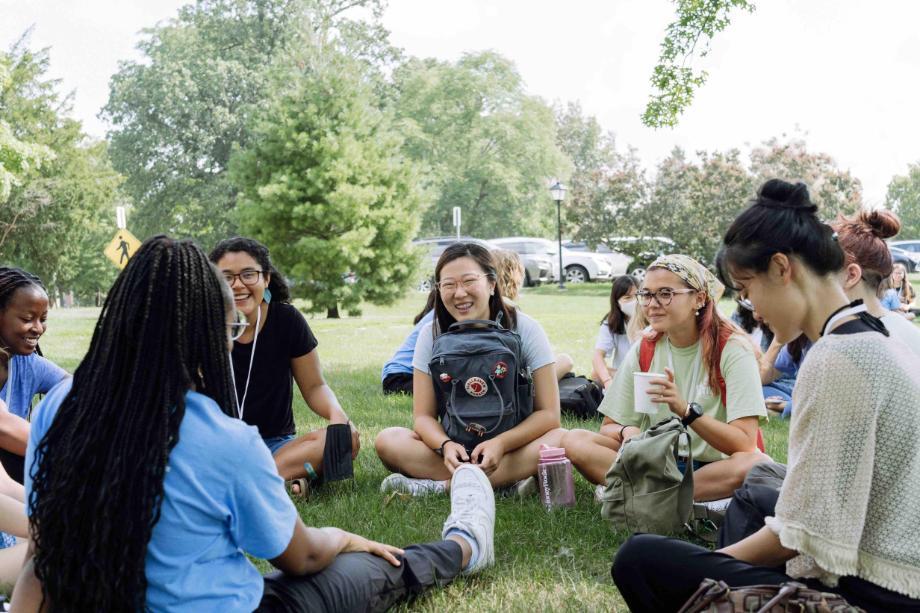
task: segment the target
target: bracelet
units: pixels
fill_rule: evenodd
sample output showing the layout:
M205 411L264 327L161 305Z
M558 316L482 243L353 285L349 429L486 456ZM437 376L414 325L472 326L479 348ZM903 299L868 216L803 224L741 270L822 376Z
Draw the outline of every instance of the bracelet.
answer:
M439 450L442 456L443 456L444 450L444 446L448 443L453 441L449 438L442 442L440 446Z
M622 425L619 434L622 443L623 439L624 441L623 435L626 428L630 426L628 425Z

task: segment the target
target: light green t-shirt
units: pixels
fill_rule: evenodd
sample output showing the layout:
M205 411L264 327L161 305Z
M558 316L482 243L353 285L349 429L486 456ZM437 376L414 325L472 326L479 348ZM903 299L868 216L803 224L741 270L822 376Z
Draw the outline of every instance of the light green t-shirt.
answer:
M722 352L720 364L721 373L725 380L727 408L722 406L720 395L709 388L707 370L703 364L697 370L696 381L687 383L693 374L699 343L683 348L671 347L675 379L683 397L701 405L704 414L726 423L748 416L766 417L766 412L757 360L749 344L734 335L727 342ZM658 414L652 415L634 411L633 372L639 372L639 350L641 343L636 341L619 369L598 410L619 424L636 426L643 430L673 414L665 404L659 404ZM705 462L716 461L727 457L707 443L690 429L693 459ZM664 373L669 364L666 337L662 336L658 341L649 372ZM681 456L686 454L685 444L681 443Z

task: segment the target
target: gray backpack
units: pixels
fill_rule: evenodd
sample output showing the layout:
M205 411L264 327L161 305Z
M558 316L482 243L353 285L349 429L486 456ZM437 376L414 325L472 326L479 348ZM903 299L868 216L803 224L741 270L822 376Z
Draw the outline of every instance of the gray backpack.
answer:
M503 328L499 321L472 320L453 323L448 330L435 338L429 366L440 420L447 436L453 441L461 444L470 452L481 442L488 440L514 427L533 412L533 392L532 373L523 363L520 337L515 331Z
M690 518L693 506L693 464L689 433L678 418L672 417L661 421L638 436L628 439L622 446L616 459L607 472L605 489L601 497L602 503L601 516L612 522L614 529L626 529L632 532L647 532L661 534L675 534L682 531ZM682 475L677 466L678 445L681 437L686 437L688 457L686 470Z

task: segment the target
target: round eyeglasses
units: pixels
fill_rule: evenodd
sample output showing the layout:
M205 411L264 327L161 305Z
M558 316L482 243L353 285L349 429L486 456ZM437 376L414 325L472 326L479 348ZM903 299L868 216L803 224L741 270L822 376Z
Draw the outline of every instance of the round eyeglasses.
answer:
M679 289L663 288L653 292L642 290L636 293L637 298L643 307L648 306L651 302L653 297L661 307L667 306L672 302L674 295L681 294L696 293L698 290L688 289Z
M247 269L237 274L226 271L222 272L223 277L229 286L233 285L235 279L239 279L244 285L249 286L254 285L258 283L263 273L261 270Z

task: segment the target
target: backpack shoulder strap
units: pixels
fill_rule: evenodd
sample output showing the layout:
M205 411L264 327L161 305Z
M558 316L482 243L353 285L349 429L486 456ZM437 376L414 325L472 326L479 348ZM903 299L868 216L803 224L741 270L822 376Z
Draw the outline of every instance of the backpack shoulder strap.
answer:
M718 347L718 358L716 361L716 374L720 389L722 406L727 408L727 400L726 383L724 377L722 376L720 364L722 353L727 342L730 337L725 337L724 339L720 339Z
M717 363L717 370L716 372L720 390L722 406L727 408L727 400L726 383L720 369L721 356L725 346L730 336L727 336L724 340L720 339L718 350L719 353ZM762 430L758 426L756 437L756 446L761 452L765 452L765 443Z
M655 351L658 339L654 339L643 336L641 340L639 355L639 368L641 372L648 372L651 366Z

